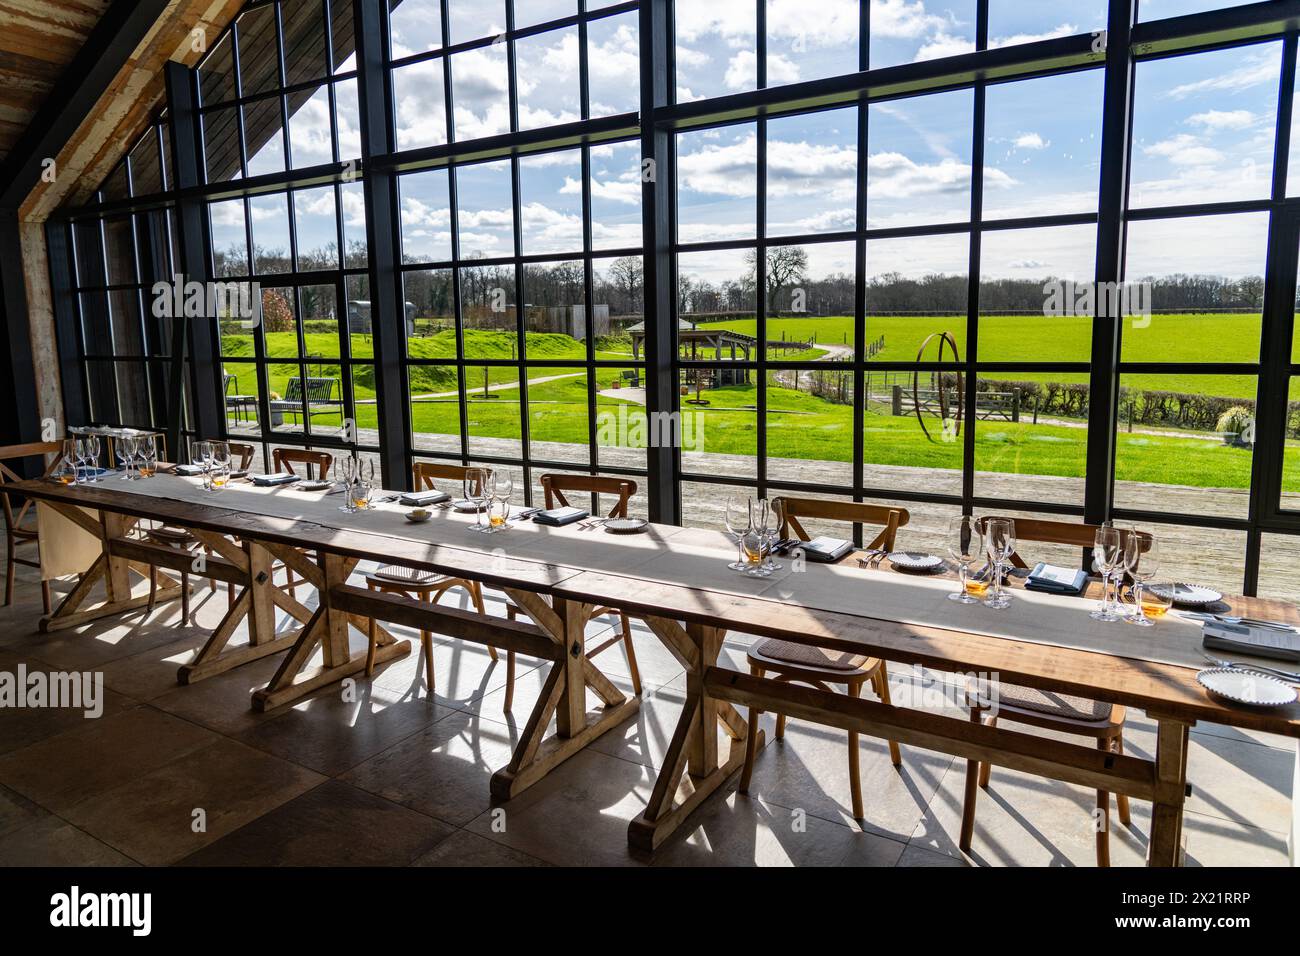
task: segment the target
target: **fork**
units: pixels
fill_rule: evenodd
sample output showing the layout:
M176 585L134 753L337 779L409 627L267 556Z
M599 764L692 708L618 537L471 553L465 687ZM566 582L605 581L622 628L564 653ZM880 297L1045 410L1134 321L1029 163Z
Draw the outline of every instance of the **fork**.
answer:
M864 557L859 557L857 563L860 568L872 568L872 561L876 561L886 553L884 549L879 548L875 548L864 551Z
M1202 650L1202 656L1208 661L1216 666L1232 669L1252 670L1275 676L1287 681L1300 683L1300 673L1292 672L1265 665L1250 664L1213 657Z

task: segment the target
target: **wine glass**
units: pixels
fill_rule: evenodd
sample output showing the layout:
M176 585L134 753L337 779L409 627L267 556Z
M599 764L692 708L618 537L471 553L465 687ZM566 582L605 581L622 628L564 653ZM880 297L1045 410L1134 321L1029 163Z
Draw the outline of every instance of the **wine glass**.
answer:
M948 553L959 566L960 580L960 591L948 595L948 599L965 604L979 603L979 599L967 591L970 566L984 551L983 537L979 523L972 515L960 515L950 521L949 530Z
M139 473L141 478L150 478L156 475L157 467L157 443L156 436L147 436L141 440Z
M770 519L764 538L764 547L765 553L763 567L768 574L780 570L782 566L773 559L772 555L781 538L785 523L784 518L784 499L776 498L768 502Z
M1159 569L1159 555L1157 539L1154 534L1140 533L1133 528L1125 538L1123 562L1125 569L1134 581L1133 599L1134 611L1124 618L1128 623L1147 627L1154 626L1151 617L1162 616L1167 607L1156 610L1156 599L1154 595L1147 596L1145 584L1152 579ZM1152 605L1152 613L1148 613L1148 604Z
M93 483L99 481L99 476L98 472L101 447L99 437L95 435L89 435L85 438L87 457L87 481Z
M132 468L140 450L140 438L133 436L122 437L119 442L118 447L124 468L121 480L133 480Z
M351 513L355 510L352 500L352 488L358 477L358 459L350 455L345 455L335 458L333 467L334 479L344 498L339 510Z
M91 479L90 471L94 457L91 451L90 439L85 436L75 438L75 454L77 483L89 483Z
M209 483L212 491L221 491L228 483L231 470L231 453L228 443L223 441L209 442L209 470L210 478Z
M51 471L51 477L63 485L75 484L77 479L77 443L75 439L65 439L61 444L60 456Z
M1108 523L1095 531L1093 551L1094 565L1101 574L1103 583L1103 597L1098 607L1089 613L1093 619L1104 622L1112 622L1118 620L1123 616L1112 601L1111 592L1111 579L1115 572L1123 567L1124 556L1120 530Z
M727 501L725 512L725 523L727 530L736 542L738 547L737 560L728 564L728 568L738 571L746 571L748 567L744 553L744 540L752 528L752 516L749 499L741 496L734 496Z
M482 517L486 501L490 499L492 492L495 487L495 475L492 469L476 467L466 469L463 481L463 490L464 498L475 506L475 523L472 530L484 531L484 525Z
M985 548L993 568L993 585L983 603L990 608L1001 609L1008 607L1012 601L1011 594L1002 584L1005 563L1016 550L1015 528L1014 521L1008 518L990 518L985 520L984 533Z
M766 577L772 572L764 566L771 512L767 499L750 499L748 503L750 512L750 530L742 539L746 563L745 574L754 577Z
M348 494L352 512L368 510L374 488L374 466L373 461L366 459L356 459L357 463L354 469L354 477L349 486Z

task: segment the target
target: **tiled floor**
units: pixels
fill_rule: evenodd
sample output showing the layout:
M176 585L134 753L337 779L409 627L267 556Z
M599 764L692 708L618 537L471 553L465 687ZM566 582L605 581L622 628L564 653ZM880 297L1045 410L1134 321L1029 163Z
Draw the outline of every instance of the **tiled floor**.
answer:
M866 738L861 743L866 819L858 824L849 814L845 736L826 728L791 721L785 742L769 744L760 756L748 798L731 786L697 812L688 831L649 860L628 854L626 825L645 805L684 698L685 678L675 661L645 628L636 627L635 641L645 688L641 711L512 802L493 807L488 778L507 761L543 680L535 661L519 661L513 714L502 713L505 667L480 647L439 640L435 655L437 688L429 695L415 654L348 688L332 687L295 707L260 715L249 709L249 693L269 680L278 656L184 688L174 676L225 608L224 593L200 592L190 627L180 627L176 604L72 632L38 634L39 588L21 568L15 603L0 611L0 669L102 671L106 688L103 716L90 720L73 710L0 710L0 864L389 865L1088 865L1093 862L1092 791L1010 771L995 770L991 787L980 795L974 848L968 857L956 848L965 762L904 746L902 769L892 768L884 742ZM1194 788L1185 825L1189 864L1284 865L1294 753L1282 739L1206 726L1193 731L1189 773ZM1145 852L1150 807L1134 801L1132 827L1113 826L1112 859L1115 865L1139 865ZM1154 726L1140 714L1129 714L1129 752L1150 757ZM626 660L617 646L600 657L601 668L630 693ZM731 638L724 651L734 666L744 666L744 639Z

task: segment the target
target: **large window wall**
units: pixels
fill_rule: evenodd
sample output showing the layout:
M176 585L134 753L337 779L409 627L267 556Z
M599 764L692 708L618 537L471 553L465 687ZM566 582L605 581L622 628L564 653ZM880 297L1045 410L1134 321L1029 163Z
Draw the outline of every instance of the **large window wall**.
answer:
M1300 528L1300 367L1290 347L1296 246L1292 124L1296 37L1256 7L1204 0L1040 4L1021 0L829 0L814 11L789 0L609 4L586 0L259 0L249 5L194 72L204 237L211 278L257 282L258 322L218 317L213 347L221 363L219 419L227 434L263 442L359 448L403 472L417 459L487 462L513 469L531 493L545 469L643 475L643 505L661 518L717 526L728 494L792 492L904 504L914 511L908 539L934 546L951 513L1004 511L1158 523L1170 534L1166 573L1234 588L1279 587L1273 552ZM148 329L147 272L114 274L114 256L81 253L130 226L134 256L169 275L150 242L185 230L184 194L169 181L178 119L159 122L86 208L70 212L80 344L93 419L144 422L121 378L142 375L151 422L166 408L167 333ZM1077 294L1092 281L1144 283L1146 312L1095 320ZM654 449L648 415L680 412L681 449Z

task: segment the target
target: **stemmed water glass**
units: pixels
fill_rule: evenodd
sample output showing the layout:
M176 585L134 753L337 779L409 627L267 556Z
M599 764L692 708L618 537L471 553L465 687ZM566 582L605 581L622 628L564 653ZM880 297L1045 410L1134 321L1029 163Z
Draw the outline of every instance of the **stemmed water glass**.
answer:
M205 489L210 488L210 480L209 476L211 452L211 442L200 440L196 440L191 443L191 463L199 467Z
M231 452L228 443L223 441L208 442L208 486L211 491L220 491L228 484L231 468Z
M1134 579L1133 602L1133 612L1125 617L1126 622L1139 626L1154 626L1147 614L1144 598L1146 583L1152 579L1159 569L1159 556L1157 540L1154 534L1140 533L1134 529L1129 532L1125 541L1123 561L1125 570Z
M744 540L752 528L751 500L746 497L734 496L727 501L724 520L727 530L736 542L738 550L737 560L728 564L728 569L745 572L748 568L744 553Z
M51 477L62 484L75 484L77 480L77 443L75 439L66 439L62 442L60 456L51 471Z
M119 440L118 447L124 468L121 480L132 480L135 476L131 473L134 463L140 452L140 438L132 436L127 436Z
M1015 525L1013 520L1008 518L987 518L984 524L984 539L985 549L992 565L993 584L983 603L990 608L1001 609L1008 607L1012 601L1010 593L1002 584L1005 564L1016 549Z
M83 482L92 483L99 481L98 466L100 451L100 444L98 436L92 435L87 435L77 440L80 450L79 455L83 468Z
M336 457L334 464L334 479L344 495L344 503L340 506L340 510L350 513L355 510L352 499L353 485L357 479L357 473L359 459L350 455Z
M505 530L510 512L510 501L513 491L513 477L508 473L494 471L489 479L491 487L491 494L487 501L488 507L488 516L487 525L484 530L489 533Z
M476 467L465 470L463 482L463 490L464 498L475 506L475 523L472 529L480 532L485 530L482 517L486 502L490 501L496 486L495 472L491 469Z
M767 577L772 571L765 566L764 559L767 552L771 520L771 510L767 499L749 499L748 504L750 515L750 529L742 538L744 556L746 560L745 573L753 577Z
M366 510L370 507L370 501L374 488L374 460L355 458L354 475L348 493L352 512Z
M965 604L979 604L979 599L968 593L967 589L970 567L979 556L984 553L983 537L978 520L971 515L961 515L952 519L949 526L948 553L959 566L960 580L960 591L948 595L948 599Z
M1119 529L1108 523L1097 529L1094 539L1093 554L1095 568L1102 574L1103 596L1101 603L1089 614L1093 619L1104 622L1113 622L1121 619L1123 615L1112 596L1112 576L1124 568L1124 554L1122 537Z
M156 474L157 466L157 441L155 436L146 436L140 440L139 452L140 456L139 467L139 478L151 478Z
M780 539L784 526L784 503L782 498L775 498L768 503L770 518L764 540L764 555L763 568L768 574L780 570L782 566L773 559L772 555Z

